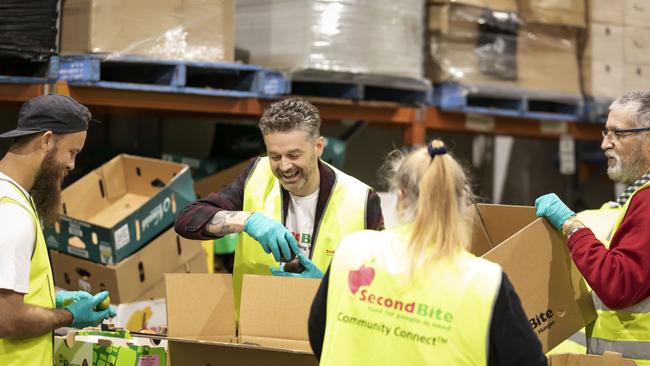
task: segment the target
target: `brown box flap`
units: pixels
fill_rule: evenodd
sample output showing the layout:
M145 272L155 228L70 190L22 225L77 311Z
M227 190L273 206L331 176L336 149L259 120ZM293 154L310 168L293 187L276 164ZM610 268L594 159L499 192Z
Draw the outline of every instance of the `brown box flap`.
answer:
M297 341L308 341L307 322L312 301L320 283L318 279L301 279L269 276L245 275L243 279L239 328L239 334L242 338L251 337L274 339L281 339Z
M494 247L510 237L537 219L534 208L527 206L517 206L490 204L476 204L484 227L491 242Z
M230 183L241 174L244 168L249 164L248 159L238 164L218 172L217 173L204 178L195 183L195 190L199 198L205 197L211 193L218 191Z
M610 352L605 352L602 356L598 355L566 354L551 355L549 358L549 366L634 366L637 364L633 361L628 359L624 359L620 353Z
M234 300L232 278L231 274L165 274L166 288L166 298L168 329L168 336L173 337L203 339L220 339L229 338L235 340Z

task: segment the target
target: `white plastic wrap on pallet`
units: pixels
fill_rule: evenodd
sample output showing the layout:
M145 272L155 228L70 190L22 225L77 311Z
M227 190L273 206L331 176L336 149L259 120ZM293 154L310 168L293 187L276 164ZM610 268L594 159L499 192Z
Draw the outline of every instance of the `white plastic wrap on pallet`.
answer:
M424 0L240 0L236 3L236 34L237 46L250 51L251 63L282 69L312 69L416 77L422 77L423 18Z

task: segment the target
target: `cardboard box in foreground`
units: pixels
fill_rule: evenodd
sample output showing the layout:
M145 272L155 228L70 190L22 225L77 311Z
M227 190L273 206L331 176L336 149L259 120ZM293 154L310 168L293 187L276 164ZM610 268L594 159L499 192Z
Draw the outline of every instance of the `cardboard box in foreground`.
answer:
M632 360L622 358L621 354L617 353L605 352L603 356L597 355L571 354L565 354L553 355L549 357L549 366L636 366L637 364Z
M94 293L104 290L109 290L112 304L118 304L154 298L163 298L165 294L163 274L167 273L184 272L196 272L203 273L207 272L205 254L200 241L189 240L181 237L171 228L134 254L116 265L104 265L50 250L54 280L56 286L69 290L83 290Z
M45 238L49 248L81 257L98 263L113 264L127 257L173 224L177 213L196 198L189 169L186 165L159 160L122 154L117 156L72 184L62 192L62 215L54 228L45 229Z
M477 204L472 253L501 265L520 298L524 310L534 331L542 343L543 352L547 352L585 326L595 320L596 316L591 297L578 270L572 260L563 236L544 219L535 217L535 211L532 207L485 204Z
M217 359L225 364L260 365L268 366L283 365L302 366L319 364L310 349L307 331L307 321L311 303L319 284L318 280L295 279L266 276L245 275L243 284L239 333L237 337L234 315L234 304L232 284L232 276L227 274L167 274L166 279L169 353L171 364L208 364Z

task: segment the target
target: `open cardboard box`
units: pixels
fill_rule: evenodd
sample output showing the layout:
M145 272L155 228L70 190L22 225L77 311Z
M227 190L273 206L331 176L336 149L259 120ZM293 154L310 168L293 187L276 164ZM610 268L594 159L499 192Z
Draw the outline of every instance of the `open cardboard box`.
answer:
M590 294L582 280L582 276L573 262L563 236L544 219L536 217L534 208L530 207L487 204L478 204L473 207L476 216L471 251L476 255L500 264L515 288L533 330L538 336L542 344L543 352L547 352L585 326L595 320L596 314Z
M117 156L72 184L62 192L62 216L53 228L46 229L45 235L48 246L53 249L88 259L100 263L109 264L116 263L127 257L173 224L176 214L189 203L195 200L193 184L189 169L186 165L159 160L122 154Z
M230 274L166 274L166 280L169 353L171 364L211 364L217 360L226 364L259 365L271 366L278 365L318 365L310 349L307 331L307 321L311 303L319 284L319 280L285 278L269 276L246 275L243 280L239 335L236 331L232 278Z
M605 352L604 355L569 354L563 354L553 355L549 357L549 366L636 366L637 364L633 360L622 358L621 353Z
M206 273L207 269L205 254L200 242L179 237L172 228L166 231L133 255L115 265L103 265L55 251L50 251L55 286L70 290L84 290L94 293L107 289L110 293L112 303L118 304L154 298L163 298L165 294L164 273L191 272Z

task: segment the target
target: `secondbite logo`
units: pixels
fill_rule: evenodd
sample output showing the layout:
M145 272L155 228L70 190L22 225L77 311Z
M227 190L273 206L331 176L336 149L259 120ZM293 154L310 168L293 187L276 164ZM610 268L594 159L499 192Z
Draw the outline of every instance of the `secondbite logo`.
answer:
M550 308L545 311L538 314L534 317L529 319L530 324L533 330L540 334L545 331L549 329L554 325L555 321L552 319L554 315L553 311Z
M369 286L372 282L374 278L375 274L375 270L371 267L366 267L364 263L359 269L350 271L348 277L348 284L351 291L353 295L356 294L360 287L365 286Z

